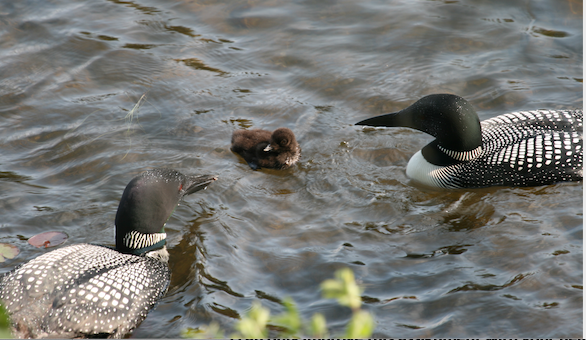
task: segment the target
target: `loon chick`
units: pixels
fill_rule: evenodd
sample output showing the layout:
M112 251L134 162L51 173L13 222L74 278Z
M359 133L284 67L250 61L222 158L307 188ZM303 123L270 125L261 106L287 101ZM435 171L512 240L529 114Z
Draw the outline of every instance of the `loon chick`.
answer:
M14 335L22 337L52 337L63 338L96 336L121 337L137 327L168 289L170 274L167 262L169 255L165 247L166 237L163 227L182 197L206 188L216 177L207 175L197 176L186 176L174 170L166 169L157 169L144 172L130 181L123 193L116 216L116 248L89 244L79 244L65 247L44 254L14 269L0 278L0 297L11 316Z
M582 146L583 134L582 129L583 113L582 109L568 110L544 110L524 111L505 114L480 122L477 114L470 103L461 97L449 94L433 94L419 100L410 106L398 112L378 116L360 121L356 125L399 127L410 127L432 135L436 139L424 147L411 158L407 166L407 176L429 186L445 188L472 188L494 186L539 186L565 181L581 181L583 177L582 163L583 155Z
M235 130L232 135L231 144L231 150L243 157L250 167L254 170L261 168L286 169L294 165L300 157L301 150L293 132L287 128L279 128L272 132L260 129L246 130Z

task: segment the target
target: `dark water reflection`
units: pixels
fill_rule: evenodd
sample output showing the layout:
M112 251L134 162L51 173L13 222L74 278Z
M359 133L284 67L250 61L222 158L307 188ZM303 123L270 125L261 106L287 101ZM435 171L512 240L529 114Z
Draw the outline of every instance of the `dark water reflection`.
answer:
M446 192L421 188L407 179L404 169L411 155L432 139L410 129L361 129L351 124L372 115L400 109L427 94L448 91L471 100L483 120L511 110L582 107L582 1L155 1L22 1L0 2L0 208L2 212L0 239L22 248L18 258L2 264L3 272L46 251L28 247L25 238L50 229L68 233L71 243L88 242L113 244L113 222L120 194L131 176L151 167L171 167L186 173L214 173L221 177L207 191L186 199L168 223L172 276L170 292L133 335L139 337L177 337L181 329L217 321L228 330L256 299L278 314L284 297L293 297L305 317L322 312L336 335L347 321L351 312L320 298L319 283L343 267L351 267L364 287L365 307L377 317L376 337L578 337L582 335L582 183L569 183L533 188L498 188ZM283 171L252 171L229 150L230 134L236 128L281 127L294 129L304 151L297 167ZM130 111L144 93L146 99L138 112Z

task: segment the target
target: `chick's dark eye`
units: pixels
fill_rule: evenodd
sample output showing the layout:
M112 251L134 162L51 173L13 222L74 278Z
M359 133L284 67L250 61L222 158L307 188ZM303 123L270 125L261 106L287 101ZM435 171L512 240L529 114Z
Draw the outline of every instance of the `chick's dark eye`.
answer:
M281 140L279 144L282 146L286 146L288 144L288 140L286 139L282 139L284 140Z

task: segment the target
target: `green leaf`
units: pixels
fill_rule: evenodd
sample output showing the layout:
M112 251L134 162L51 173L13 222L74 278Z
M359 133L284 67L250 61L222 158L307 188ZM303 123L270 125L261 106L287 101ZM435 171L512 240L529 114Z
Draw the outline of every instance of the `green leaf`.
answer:
M322 292L324 298L328 298L337 299L341 305L350 307L354 310L360 308L361 302L361 297L360 295L362 291L360 287L356 284L353 272L348 268L343 268L335 272L336 279L328 279L321 284Z
M200 330L200 328L188 328L181 331L181 338L206 339L224 339L225 337L222 330L220 328L218 323L214 321L208 326L202 326Z
M317 338L323 338L321 339L329 338L328 333L326 320L322 313L315 313L312 318L311 323L311 331L312 337Z
M0 243L0 262L4 262L7 259L11 259L17 256L20 252L18 247L10 244L4 243Z
M288 330L279 335L280 338L297 337L301 336L299 334L302 323L299 313L295 304L293 300L289 297L283 300L283 304L285 308L285 312L276 316L277 317L272 318L272 322L287 329Z
M374 320L372 316L369 312L363 310L359 310L354 313L352 318L349 323L347 328L345 338L370 338L374 329L375 324Z
M2 303L0 303L0 338L5 339L13 338L13 336L11 332L10 320L8 311L6 309Z
M270 310L263 307L258 301L254 301L252 305L251 309L244 318L241 319L236 325L236 329L241 333L243 338L255 338L255 339L267 337L267 331L266 326L268 322L270 315Z

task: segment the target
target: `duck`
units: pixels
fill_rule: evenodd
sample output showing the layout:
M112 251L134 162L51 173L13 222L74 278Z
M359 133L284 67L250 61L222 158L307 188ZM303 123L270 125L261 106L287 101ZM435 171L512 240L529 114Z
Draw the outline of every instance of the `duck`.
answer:
M583 177L583 113L582 109L554 110L545 109L513 112L500 115L480 122L474 107L462 97L452 94L432 94L422 98L406 108L397 112L385 114L362 120L354 125L380 127L408 127L432 135L435 139L413 155L407 164L406 173L409 178L430 187L455 189L464 188L478 188L494 186L525 187L546 185L562 182L582 181Z
M278 128L272 132L267 130L260 129L244 130L240 129L233 132L231 140L231 151L241 156L254 171L261 168L280 169L286 169L291 167L299 160L301 151L300 147L292 130L285 128Z
M17 267L0 278L0 299L10 315L13 335L24 338L39 338L46 337L61 338L100 337L119 338L125 336L137 327L165 294L170 282L170 271L168 265L169 254L166 248L165 224L183 197L204 189L218 177L210 175L184 175L173 169L154 169L146 171L135 177L128 183L122 195L115 218L115 247L83 243L67 246L43 254Z

